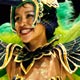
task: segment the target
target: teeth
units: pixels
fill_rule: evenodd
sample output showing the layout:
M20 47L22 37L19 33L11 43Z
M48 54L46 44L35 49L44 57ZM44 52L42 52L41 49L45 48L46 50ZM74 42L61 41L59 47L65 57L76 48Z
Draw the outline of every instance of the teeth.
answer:
M22 34L27 33L31 30L27 29L24 29L26 30L21 30L21 32Z

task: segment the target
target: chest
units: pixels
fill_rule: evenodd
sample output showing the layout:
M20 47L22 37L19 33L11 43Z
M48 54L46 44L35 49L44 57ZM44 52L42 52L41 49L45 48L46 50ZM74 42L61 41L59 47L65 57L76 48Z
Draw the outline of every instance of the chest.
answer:
M46 80L54 76L61 75L62 73L61 64L59 63L59 59L55 56L45 56L40 59L38 60L35 60L34 64L27 74L23 74L22 70L19 64L16 63L12 60L9 64L7 68L7 72L9 77L10 77L10 80L15 76L13 75L19 75L23 77L27 80Z

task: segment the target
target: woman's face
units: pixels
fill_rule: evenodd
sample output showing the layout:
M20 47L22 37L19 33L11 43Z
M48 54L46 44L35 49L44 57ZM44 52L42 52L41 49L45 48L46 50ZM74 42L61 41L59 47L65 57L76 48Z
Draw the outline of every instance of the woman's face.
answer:
M43 32L46 32L44 31L45 29L42 24L37 24L34 29L32 26L33 22L35 17L33 16L35 15L34 12L34 6L31 4L27 3L22 6L17 8L16 7L15 14L15 28L17 33L23 42L28 43L38 38L42 35Z

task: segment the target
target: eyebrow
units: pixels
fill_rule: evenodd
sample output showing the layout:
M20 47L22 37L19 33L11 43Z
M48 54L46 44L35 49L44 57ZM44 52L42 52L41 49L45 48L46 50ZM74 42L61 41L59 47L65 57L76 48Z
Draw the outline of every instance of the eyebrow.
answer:
M30 11L25 11L25 13L34 12L33 10L28 10ZM20 14L16 13L15 12L15 16Z
M29 10L31 11L27 11L24 13L35 12L31 10Z

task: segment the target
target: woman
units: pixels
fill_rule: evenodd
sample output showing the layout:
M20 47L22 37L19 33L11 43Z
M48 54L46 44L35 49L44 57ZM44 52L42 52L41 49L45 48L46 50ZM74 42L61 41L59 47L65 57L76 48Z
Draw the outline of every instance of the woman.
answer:
M58 24L57 25L56 17L54 17L55 16L50 14L55 13L54 5L50 5L46 3L44 3L42 4L39 0L39 2L35 0L26 0L17 6L12 7L11 15L12 21L11 19L12 25L12 27L17 33L21 39L23 43L23 47L20 46L16 44L8 44L7 46L3 43L1 41L1 46L5 45L3 49L1 50L5 52L6 49L5 59L4 57L4 62L2 62L0 69L5 68L6 66L7 73L10 80L30 80L65 80L67 76L70 80L73 80L71 73L73 73L76 69L77 68L75 64L74 66L75 61L71 62L69 62L73 60L68 56L74 56L69 54L74 49L67 49L69 48L68 45L73 46L69 44L75 43L74 42L73 40L71 43L63 44L65 45L60 44L55 46L53 46L53 43L59 39L54 39L49 42L47 41L53 37L53 33ZM66 48L69 53L67 55ZM47 12L47 10L49 14L44 13ZM75 40L79 41L79 38ZM55 18L53 20L52 16L53 17ZM49 12L48 9L48 8L50 9ZM77 45L77 43L74 44ZM48 16L50 17L45 17ZM42 10L41 8L42 6ZM71 63L71 67L70 65ZM78 63L78 60L77 61Z

